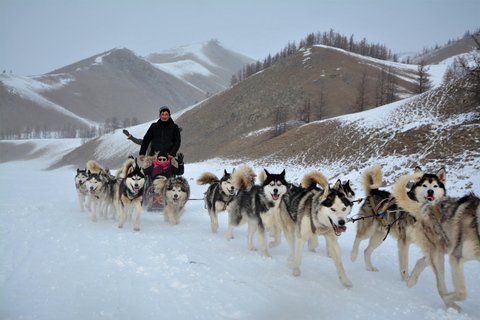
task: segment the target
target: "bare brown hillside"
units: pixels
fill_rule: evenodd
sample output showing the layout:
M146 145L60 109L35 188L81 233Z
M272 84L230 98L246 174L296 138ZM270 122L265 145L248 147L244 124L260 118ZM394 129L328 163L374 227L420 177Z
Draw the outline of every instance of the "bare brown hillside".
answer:
M254 138L240 139L246 134L272 126L275 122L275 114L278 107L284 107L287 111L288 130L293 129L299 125L297 112L304 104L304 99L310 99L313 106L319 99L319 90L323 84L328 106L323 111L323 119L356 112L352 106L355 100L358 84L362 70L366 70L372 97L377 76L380 72L380 64L370 59L363 59L345 52L325 47L313 47L306 51L298 52L273 66L253 76L218 95L207 100L199 106L183 114L177 122L183 128L182 137L182 149L192 161L198 161L217 156L235 158L260 156L261 152L253 151L258 149L263 150L272 148L272 144L282 144L283 137L272 139L272 132ZM397 69L400 76L397 80L400 92L405 96L414 91L412 83L403 79L414 76L410 71ZM247 142L256 139L254 144ZM312 115L312 120L319 119Z

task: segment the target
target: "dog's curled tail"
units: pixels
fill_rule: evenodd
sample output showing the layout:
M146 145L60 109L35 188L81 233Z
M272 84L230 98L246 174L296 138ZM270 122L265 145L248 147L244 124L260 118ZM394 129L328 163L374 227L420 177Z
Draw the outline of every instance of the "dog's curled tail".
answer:
M218 183L219 181L218 177L214 174L210 172L205 172L201 174L201 175L196 181L198 185L203 185L207 184L211 185L215 183Z
M261 171L258 177L259 178L259 182L261 186L262 185L266 178L266 174L265 170L261 170Z
M107 174L106 173L105 169L101 166L94 160L89 160L86 165L88 170L90 170L91 173L95 173L99 174L99 173L103 174Z
M167 180L165 177L161 176L157 176L157 177L153 182L154 186L154 192L158 194L163 195L164 191L164 188L166 184Z
M406 175L399 178L395 183L392 189L392 195L396 200L396 204L400 207L408 211L412 216L417 217L417 212L419 211L423 204L419 202L413 200L408 196L406 188L409 181L417 179L422 176L423 176L423 172L418 172L412 175Z
M254 173L253 169L249 167L246 165L242 165L239 169L239 170L233 173L233 181L235 186L237 190L240 189L246 189L248 192L255 184L255 179L257 175Z
M369 167L363 174L362 177L362 182L364 190L366 195L371 195L371 191L374 189L378 189L382 184L383 177L382 173L381 168L380 166Z
M305 188L315 187L317 183L322 189L326 190L328 187L328 179L321 173L317 171L314 171L304 176L301 183Z
M128 158L124 163L122 167L122 171L125 176L125 177L132 172L135 168L136 164L135 159Z

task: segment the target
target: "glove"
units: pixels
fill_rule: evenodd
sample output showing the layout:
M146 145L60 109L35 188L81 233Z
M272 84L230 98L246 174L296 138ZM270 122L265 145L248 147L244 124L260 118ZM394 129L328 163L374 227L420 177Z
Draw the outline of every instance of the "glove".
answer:
M183 153L178 153L177 156L177 160L180 166L181 165L183 164L184 157Z
M130 135L128 131L125 129L123 129L123 133L128 137Z

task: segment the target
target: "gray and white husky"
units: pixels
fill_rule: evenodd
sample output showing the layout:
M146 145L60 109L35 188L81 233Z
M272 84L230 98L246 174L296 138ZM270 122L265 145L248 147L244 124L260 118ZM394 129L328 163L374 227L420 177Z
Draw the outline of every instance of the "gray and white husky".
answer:
M388 191L379 189L382 184L382 174L380 165L366 169L363 175L363 187L365 192L366 198L359 211L358 215L361 220L358 219L355 239L351 254L351 260L355 261L357 257L360 243L362 240L369 239L368 245L364 252L364 260L368 271L379 271L372 265L371 256L374 250L382 244L387 234L392 235L397 241L399 260L399 268L402 281L407 281L409 278L408 265L408 256L410 244L414 241L412 237L411 230L415 222L414 217L408 214L396 203L396 199ZM408 194L412 200L422 203L426 201L433 201L442 197L446 194L445 184L446 180L445 168L441 168L436 174L423 173L420 167L416 167L415 172L419 174L419 178L416 179Z
M417 180L422 177L422 173L418 172L413 175L402 176L395 184L392 193L398 204L416 219L413 229L413 236L417 244L426 256L418 261L407 284L410 287L416 284L419 274L430 264L436 276L437 289L447 308L453 308L458 310L461 308L454 302L464 300L467 296L463 268L463 263L472 260L480 260L480 231L478 226L480 219L480 198L472 193L460 198L443 197L432 202L419 202L411 199L405 191L407 183L412 179ZM448 292L445 280L444 255L448 253L454 288L454 292Z
M184 212L185 205L189 199L190 195L190 187L188 181L184 177L180 176L173 176L159 183L155 188L155 192L162 195L165 204L164 211L164 217L165 221L169 221L173 225L179 224L180 219Z
M225 169L221 180L215 174L208 172L203 173L197 180L197 185L204 185L208 184L210 185L204 196L204 200L210 217L212 233L216 233L219 227L218 220L218 214L226 210L228 204L234 197L236 190L233 181L232 174L236 171L233 169L232 173L228 173Z
M229 216L229 222L227 234L227 240L233 239L233 231L234 227L238 227L248 222L248 234L247 239L249 250L257 250L253 244L253 235L258 229L258 236L260 248L262 256L271 257L267 248L267 240L266 229L271 222L271 217L268 211L275 206L287 189L287 184L285 180L285 170L280 174L271 174L265 169L266 178L261 185L256 185L255 182L256 175L250 167L244 165L237 170L233 175L233 179L237 192L233 200L228 204L227 209Z
M85 200L87 200L86 205L87 209L91 210L90 207L89 190L88 190L86 185L86 181L88 178L87 170L86 168L83 170L77 169L77 172L74 179L80 206L80 210L81 212L85 212L84 206Z
M125 162L122 167L121 171L118 175L118 179L121 180L118 187L118 194L119 228L122 228L127 219L127 215L131 206L135 206L136 210L136 217L134 227L134 231L139 231L140 219L142 211L142 203L144 191L145 177L143 169L138 166L136 159L129 158ZM130 220L131 218L131 212L130 214Z
M296 277L301 274L300 267L304 245L305 243L318 235L323 235L326 240L328 256L332 258L335 264L340 281L342 285L348 288L353 286L345 272L341 258L340 249L337 238L346 230L347 217L350 213L353 205L344 190L340 179L336 182L333 188L329 187L328 181L324 175L319 172L315 171L304 176L302 183L303 188L297 188L293 193L289 195L290 199L288 202L282 201L280 208L280 212L279 221L288 243L290 247L290 254L288 258L288 268L293 269L293 273Z
M92 221L95 222L97 221L96 214L97 207L98 205L99 215L104 217L104 219L108 219L107 218L108 207L113 204L114 196L114 188L115 180L113 180L106 175L101 173L92 173L89 171L87 171L89 176L86 181L86 185L89 192L89 196L91 200L92 210ZM114 207L111 209L114 210Z

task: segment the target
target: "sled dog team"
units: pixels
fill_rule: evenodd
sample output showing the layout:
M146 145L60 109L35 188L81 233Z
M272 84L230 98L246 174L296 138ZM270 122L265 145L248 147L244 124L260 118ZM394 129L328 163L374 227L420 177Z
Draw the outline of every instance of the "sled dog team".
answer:
M137 163L136 159L128 158L123 165L122 168L117 171L115 176L111 175L108 169L105 169L94 160L88 161L84 170L77 169L75 180L76 187L80 204L80 211L85 212L84 205L85 201L88 209L92 211L92 221L97 222L97 206L99 216L108 219L108 209L110 208L111 219L115 219L115 213L118 212L119 228L122 228L125 222L132 219L134 209L136 212L134 227L135 232L140 230L140 220L144 195L146 178L142 169ZM161 195L165 202L164 213L165 221L169 221L172 224L178 224L181 216L183 215L185 205L189 197L189 186L187 180L181 176L175 177L176 176L165 179L156 179L154 189L156 193Z
M327 255L333 260L341 284L347 288L353 287L344 270L337 238L347 229L347 222L357 222L356 235L350 257L353 262L357 259L360 242L369 239L368 245L364 252L364 259L367 271L379 271L372 265L371 255L389 235L397 240L401 279L410 287L415 285L421 272L430 265L436 277L438 293L447 307L461 309L455 302L467 298L462 264L470 260L480 260L480 199L472 193L460 198L447 197L445 187L446 171L443 167L435 174L424 173L418 166L413 174L400 177L394 185L391 193L381 189L383 178L380 166L368 168L363 174L362 181L366 199L355 200L355 194L349 183L337 180L332 187L324 175L315 171L304 176L299 187L285 180L285 170L277 175L263 169L258 176L260 184L254 183L257 176L250 167L244 165L230 173L225 170L221 179L211 172L204 172L197 180L197 185L209 185L204 197L206 208L210 217L212 233L218 232L218 214L227 210L228 220L227 240L234 239L233 228L248 224L247 245L250 250L257 250L253 243L253 235L257 232L261 256L270 257L268 249L279 246L282 231L290 249L287 265L296 276L301 275L300 267L305 241L312 252L318 245L317 235L325 236ZM75 178L81 210L84 211L83 203L88 194L87 207L92 208L92 220L96 221L95 206L99 201L99 214L107 219L107 208L113 204L119 214L119 227L123 226L131 204L135 205L137 215L134 229L138 232L141 209L141 195L145 177L134 159L128 159L114 177L96 163L88 162L86 170L78 170ZM171 178L154 189L166 199L165 220L177 225L189 196L188 182L182 176L180 181ZM408 273L408 251L411 243L419 246L424 256L417 261L412 273ZM448 292L445 281L444 254L448 254L454 288L454 292ZM349 217L354 203L363 201L357 215ZM275 239L267 244L267 232ZM407 185L412 179L413 183L407 193ZM168 207L170 203L177 205Z

